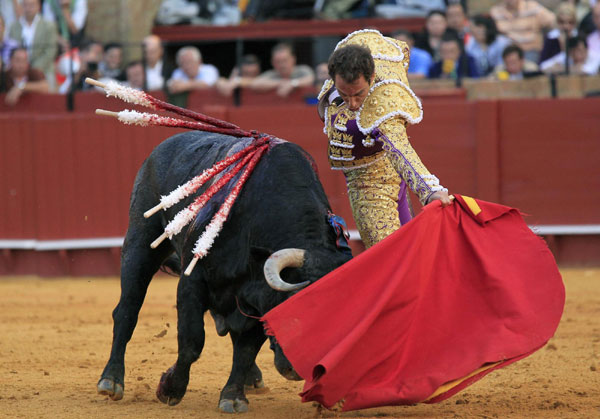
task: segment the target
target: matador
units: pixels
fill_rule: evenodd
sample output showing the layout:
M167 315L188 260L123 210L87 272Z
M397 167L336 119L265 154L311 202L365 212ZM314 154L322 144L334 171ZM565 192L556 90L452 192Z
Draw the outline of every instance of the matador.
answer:
M355 221L364 244L369 247L384 239L413 218L407 186L416 194L423 205L435 199L441 200L444 206L451 202L446 189L441 186L437 177L429 172L412 147L406 134L406 125L419 123L423 116L421 102L410 88L407 77L407 70L409 62L409 47L403 42L386 37L376 30L361 30L352 33L338 43L328 62L330 79L325 82L319 94L319 113L324 122L324 131L329 138L328 155L332 169L344 171L349 197Z

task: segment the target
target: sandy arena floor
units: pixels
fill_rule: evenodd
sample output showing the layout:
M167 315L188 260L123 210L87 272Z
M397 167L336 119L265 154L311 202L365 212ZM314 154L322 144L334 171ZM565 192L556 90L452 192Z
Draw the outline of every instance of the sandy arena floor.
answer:
M176 278L157 277L151 285L126 357L125 398L117 403L97 394L95 387L109 354L112 335L111 313L118 300L120 289L117 278L38 279L29 277L0 278L0 417L13 418L218 418L229 417L217 411L219 393L229 373L231 356L230 339L216 336L211 317L207 317L207 341L201 358L193 367L187 394L179 405L171 407L161 404L154 395L159 376L176 360L176 319L175 302ZM529 358L493 373L447 401L438 404L380 408L341 414L342 418L388 417L419 418L445 417L458 418L600 418L600 269L562 270L567 290L566 307L559 329L548 345ZM275 372L272 353L265 344L259 355L258 362L270 391L260 395L249 395L250 409L242 418L313 418L318 415L315 406L300 403L301 382L288 382ZM321 416L336 417L333 413L327 412Z

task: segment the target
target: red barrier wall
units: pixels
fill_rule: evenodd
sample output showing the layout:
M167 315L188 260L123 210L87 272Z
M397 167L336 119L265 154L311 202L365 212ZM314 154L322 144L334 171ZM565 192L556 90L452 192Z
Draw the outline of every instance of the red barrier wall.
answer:
M600 169L600 99L494 101L484 102L467 102L463 100L438 100L424 98L425 117L422 123L407 130L413 145L425 163L451 191L514 206L529 214L529 224L600 224ZM145 128L125 126L110 118L95 116L90 112L96 107L118 110L124 108L123 104L96 95L87 97L89 112L50 114L17 112L0 114L0 214L0 240L13 239L51 240L120 237L125 234L130 193L135 174L144 159L159 142L181 130L165 128ZM353 226L342 174L329 169L326 157L326 140L314 106L297 104L286 106L205 106L203 110L247 128L267 132L300 144L313 156L333 208ZM4 249L0 273L40 273L53 274L114 273L118 266L118 253L95 255L99 251L28 252L40 254L33 264L27 252ZM589 248L599 250L598 236L589 236L572 245L573 238L555 238L549 241L551 246L571 258L598 259L600 252L590 256ZM50 96L47 103L57 99Z

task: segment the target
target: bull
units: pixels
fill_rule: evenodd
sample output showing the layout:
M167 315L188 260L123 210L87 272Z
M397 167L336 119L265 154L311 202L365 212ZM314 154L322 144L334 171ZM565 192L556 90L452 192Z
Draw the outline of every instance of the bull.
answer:
M189 277L181 274L177 289L178 331L178 356L174 365L161 377L157 391L158 399L170 405L179 403L186 392L191 364L200 357L205 342L204 313L209 310L216 317L219 334L229 333L233 346L233 363L230 375L220 394L219 409L224 412L244 412L249 408L244 385L263 386L260 369L255 364L256 355L267 338L259 318L303 287L317 280L349 260L351 256L348 250L338 246L336 233L328 222L330 206L309 156L297 145L282 141L272 143L244 186L211 250L197 265ZM121 255L121 297L112 314L114 323L111 353L97 386L98 392L118 401L124 395L124 358L126 346L132 335L151 279L162 266L169 264L177 270L188 265L193 256L192 250L195 242L225 198L228 190L221 190L198 214L192 224L177 235L153 249L149 246L163 231L168 220L193 200L194 195L149 220L143 217L144 211L154 206L164 195L248 143L250 139L193 131L173 136L157 146L141 167L136 177L130 203L129 224ZM270 336L277 371L288 379L300 379L277 344Z

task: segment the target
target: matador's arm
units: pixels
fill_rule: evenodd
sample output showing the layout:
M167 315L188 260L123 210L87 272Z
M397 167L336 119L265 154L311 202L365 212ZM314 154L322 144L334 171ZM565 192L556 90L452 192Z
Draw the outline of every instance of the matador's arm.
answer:
M382 123L371 135L383 143L383 147L386 152L396 171L418 197L420 201L423 205L427 204L432 194L438 191L448 191L440 185L438 178L430 173L420 159L408 140L404 121L399 118L392 118Z

